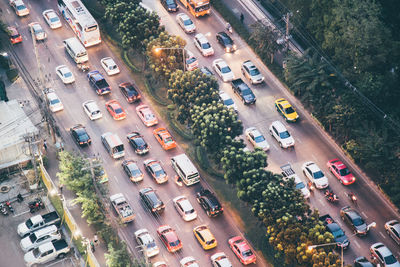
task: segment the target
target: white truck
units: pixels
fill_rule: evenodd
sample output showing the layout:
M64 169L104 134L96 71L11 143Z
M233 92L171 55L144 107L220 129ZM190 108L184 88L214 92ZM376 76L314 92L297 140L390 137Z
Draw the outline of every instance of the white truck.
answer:
M17 230L18 234L22 237L24 237L37 230L50 225L55 225L59 226L61 222L61 220L56 211L55 211L42 215L36 215L32 217L25 222L18 225Z
M111 196L110 195L110 200L116 212L118 213L119 217L123 223L127 223L133 221L135 217L135 215L133 210L126 200L122 193L118 193Z
M27 267L35 266L46 263L57 258L60 259L65 257L70 250L70 248L65 240L61 239L62 240L56 240L43 244L31 251L30 251L24 255L24 260Z

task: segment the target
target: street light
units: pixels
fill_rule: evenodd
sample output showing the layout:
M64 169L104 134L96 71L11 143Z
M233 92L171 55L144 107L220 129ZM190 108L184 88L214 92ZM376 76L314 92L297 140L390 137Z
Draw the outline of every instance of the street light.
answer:
M186 69L185 64L186 66L185 57L185 48L177 47L158 47L154 49L155 53L158 53L163 50L182 50L183 62L183 70L185 73Z

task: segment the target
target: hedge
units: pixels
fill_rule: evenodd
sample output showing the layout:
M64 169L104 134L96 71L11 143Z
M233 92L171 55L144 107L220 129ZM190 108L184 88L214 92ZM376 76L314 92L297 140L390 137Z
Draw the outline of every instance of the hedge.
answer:
M6 73L8 80L12 83L18 79L19 75L18 69L14 68L12 69L10 69L6 71Z

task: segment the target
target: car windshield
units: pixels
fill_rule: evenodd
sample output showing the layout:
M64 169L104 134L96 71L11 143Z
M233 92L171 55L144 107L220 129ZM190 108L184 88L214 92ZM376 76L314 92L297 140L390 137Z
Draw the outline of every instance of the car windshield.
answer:
M72 77L72 73L70 72L66 72L65 74L64 72L64 77L67 78Z
M339 170L341 176L345 176L350 174L350 171L346 168Z
M50 99L50 104L53 105L60 103L60 100L58 99L52 99L51 101Z
M359 226L365 224L365 223L361 217L357 217L359 218L355 218L353 221L353 223L355 226Z
M255 142L258 143L265 141L265 140L264 136L260 135L255 137Z
M123 113L123 112L122 108L117 108L116 110L115 108L115 113L119 114L122 113Z
M189 19L185 20L183 22L185 26L188 26L193 24L193 22Z
M301 189L305 188L305 186L303 182L298 183L296 185L296 189Z
M23 5L18 5L17 8L17 10L24 10L27 8Z
M250 71L249 71L251 76L255 76L260 74L259 70L256 68L252 68L254 69L250 69Z
M178 246L180 244L180 240L177 240L173 242L169 242L169 245L172 247Z
M250 250L243 251L242 254L244 257L249 257L253 255L253 252L249 249Z
M215 243L215 239L213 239L211 240L206 242L207 245L211 245L211 244Z
M58 22L59 20L59 18L57 17L52 17L51 19L50 17L50 22L55 23L53 22Z
M109 86L105 79L100 79L102 80L98 80L96 83L96 85L100 88L102 88L109 87Z
M224 99L224 104L228 106L231 105L235 104L234 103L234 101L230 98L225 100Z
M169 5L175 5L175 1L173 0L166 0L166 3Z
M32 252L35 258L37 258L41 255L40 254L39 248L35 248Z
M196 58L194 57L192 57L186 60L187 64L190 64L195 62L196 60Z
M288 131L283 132L279 133L279 135L281 139L285 139L290 137L290 133L289 135Z
M230 70L229 66L224 66L226 67L221 68L221 72L225 74L226 73L227 73L231 72L231 68Z
M318 171L313 174L315 180L316 179L323 178L324 176L323 172L322 171Z
M16 34L11 36L13 38L18 38L20 36L17 32Z
M286 114L290 114L295 112L293 108L291 107L287 107L289 108L285 108L285 112Z
M29 234L29 238L31 242L32 243L33 243L37 240L37 236L35 234L31 234L30 236Z
M173 142L173 141L172 137L168 137L164 139L164 143L167 144Z
M338 238L344 236L344 232L338 227L339 228L335 229L336 230L332 232L332 233L334 237L334 238Z
M384 256L384 260L387 266L388 265L393 264L397 262L397 259L392 255L389 256L385 257Z
M150 242L152 243L149 243L146 245L147 249L155 248L156 247L156 243L154 242Z
M194 213L194 209L189 209L191 210L187 210L186 209L185 214L190 214Z
M25 224L26 224L27 228L31 228L33 224L31 220L29 219L28 219Z
M207 41L206 43L202 43L202 48L205 49L209 49L211 46Z

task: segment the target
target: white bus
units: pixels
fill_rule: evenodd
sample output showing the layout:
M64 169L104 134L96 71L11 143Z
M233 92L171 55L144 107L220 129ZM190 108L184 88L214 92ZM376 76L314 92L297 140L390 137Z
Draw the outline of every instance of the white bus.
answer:
M58 7L65 20L66 20L85 47L92 46L101 43L101 38L98 24L80 0L58 0Z
M182 180L184 184L188 186L200 182L200 176L198 171L194 165L187 156L186 154L181 154L171 158L171 160L172 166L178 175Z
M76 37L72 37L63 41L64 46L69 55L71 56L76 63L83 63L88 61L89 60L88 55L86 50Z

